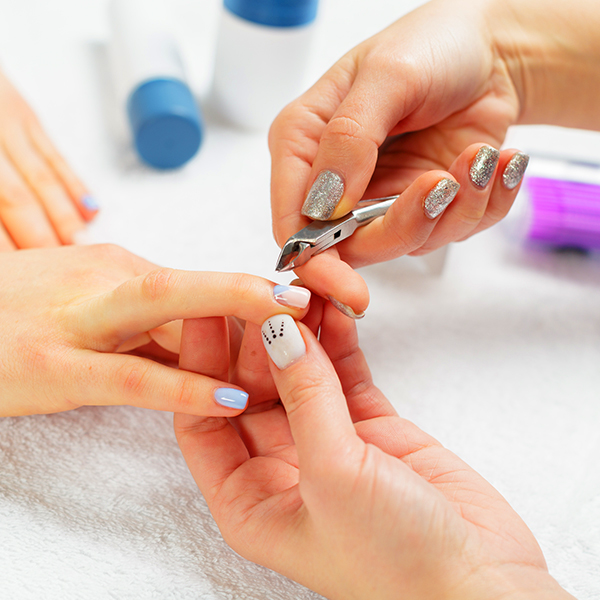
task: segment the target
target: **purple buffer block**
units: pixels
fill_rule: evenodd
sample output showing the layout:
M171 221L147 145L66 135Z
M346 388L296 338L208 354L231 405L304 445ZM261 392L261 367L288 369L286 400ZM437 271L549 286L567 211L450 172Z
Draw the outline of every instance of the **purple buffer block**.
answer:
M529 177L526 183L530 199L531 217L527 239L558 247L572 247L590 250L600 249L600 185L540 177Z

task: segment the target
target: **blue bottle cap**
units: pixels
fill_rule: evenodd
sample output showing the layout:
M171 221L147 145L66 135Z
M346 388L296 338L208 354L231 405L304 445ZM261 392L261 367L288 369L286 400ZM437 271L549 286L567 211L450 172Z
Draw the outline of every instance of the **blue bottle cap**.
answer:
M262 25L276 27L295 27L309 24L316 18L318 0L224 0L225 7L231 12L241 18Z
M136 88L130 96L127 105L127 110L137 152L143 161L153 167L161 169L173 169L181 166L193 157L199 149L202 137L202 121L197 105L189 88L182 80L164 78L148 80Z

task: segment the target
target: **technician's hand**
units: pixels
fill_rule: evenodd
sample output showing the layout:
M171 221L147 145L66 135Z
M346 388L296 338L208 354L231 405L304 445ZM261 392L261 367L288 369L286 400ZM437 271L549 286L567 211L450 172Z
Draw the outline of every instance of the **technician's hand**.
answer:
M257 325L276 313L288 313L297 318L303 317L311 295L307 290L287 286L279 287L264 279L242 274L187 272L160 268L118 247L108 246L75 246L52 249L25 250L0 254L0 335L2 342L0 349L0 417L64 411L84 405L122 404L201 415L228 416L239 414L246 406L247 395L229 383L226 372L222 381L176 368L179 349L189 327L200 316L221 324L209 333L221 339L194 339L199 346L217 344L229 354L230 340L235 354L242 334L236 329L230 331L225 316L233 316ZM207 356L203 368L208 369L217 356Z
M353 236L295 270L299 277L312 289L324 297L331 296L359 313L367 307L368 293L359 275L350 269L408 254L422 254L479 232L504 217L514 200L529 157L513 149L498 152L507 130L519 117L520 102L506 65L495 52L490 31L494 25L487 20L483 8L469 0L434 0L353 49L328 71L310 90L283 110L272 125L269 142L272 158L272 212L275 237L279 246L311 220L337 219L351 210L359 200L402 194L385 216L358 230Z
M326 304L321 332L322 347L304 324L296 327L291 319L284 320L283 336L279 336L282 319L274 316L263 327L265 345L282 370L271 363L270 370L283 403L262 412L245 413L232 420L175 415L175 431L189 467L226 541L242 556L280 572L327 597L340 600L429 599L570 598L549 575L540 548L528 528L497 491L457 457L411 423L398 417L389 402L374 385L357 341L355 324ZM195 352L182 349L181 359L192 369ZM202 352L196 368L202 371ZM254 360L262 360L257 346Z
M84 228L86 222L92 220L98 212L97 204L48 138L30 107L0 70L0 252L17 248L49 247L73 243L73 233Z

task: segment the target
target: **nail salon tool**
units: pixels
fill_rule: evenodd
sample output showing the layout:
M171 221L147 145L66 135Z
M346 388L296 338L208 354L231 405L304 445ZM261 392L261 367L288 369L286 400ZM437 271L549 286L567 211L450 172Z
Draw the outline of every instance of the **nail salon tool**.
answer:
M260 130L267 128L282 108L303 92L306 87L305 78L317 9L318 0L223 0L223 8L218 34L213 83L210 100L211 105L228 121L242 128Z
M195 155L201 143L203 127L200 112L186 80L174 35L167 29L169 12L162 0L113 0L109 7L111 34L110 48L112 68L119 103L126 110L135 148L140 158L150 166L160 169L170 169L180 167Z
M357 228L368 224L378 217L385 215L389 208L399 196L395 196L359 202L356 209L339 219L332 221L314 221L288 239L281 250L276 267L276 272L283 272L292 270L306 263L311 257L320 253L352 235Z
M534 158L532 174L525 179L525 190L528 198L525 221L525 236L528 241L555 247L569 247L590 250L600 249L600 165L597 164Z

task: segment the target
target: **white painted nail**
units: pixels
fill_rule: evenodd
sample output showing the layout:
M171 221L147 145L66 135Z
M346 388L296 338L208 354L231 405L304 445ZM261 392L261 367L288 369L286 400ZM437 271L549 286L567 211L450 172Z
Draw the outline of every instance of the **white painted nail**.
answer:
M306 353L306 347L301 334L293 318L290 315L280 314L267 319L263 324L261 329L264 345L271 359L280 370L284 370Z

